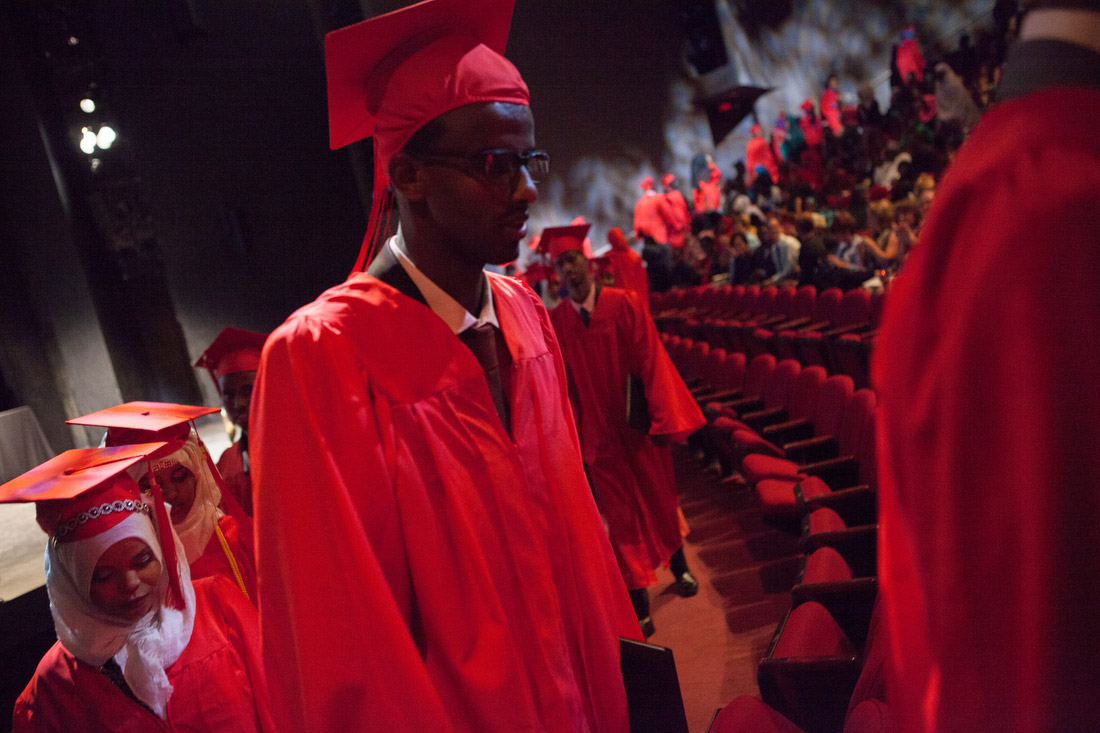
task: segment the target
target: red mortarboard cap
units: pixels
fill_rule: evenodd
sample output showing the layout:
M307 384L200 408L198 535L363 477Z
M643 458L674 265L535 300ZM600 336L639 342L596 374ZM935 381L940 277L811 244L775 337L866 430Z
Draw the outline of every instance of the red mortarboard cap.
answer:
M126 482L117 479L126 470L163 448L164 444L159 442L113 447L69 450L0 486L0 503L38 503L40 520L51 513L60 516L64 504L80 499L82 503L86 503L85 495L95 498L100 491L108 491L113 484ZM55 525L44 523L42 528L52 536Z
M617 250L630 249L629 244L621 228L617 227L613 227L608 232L607 238L609 243L613 249Z
M527 89L515 68L503 58L515 0L482 0L475 6L465 0L427 0L326 34L325 45L331 147L335 149L366 137L397 135L398 139L382 147L383 161L387 161L419 127L452 109L477 101L501 101L527 104Z
M654 189L654 182L652 176L647 176L643 178L639 185L643 191L648 191Z
M367 137L374 137L374 179L373 198L366 236L353 272L361 270L367 263L388 215L386 166L419 128L445 113L470 103L501 102L529 105L529 92L517 69L503 56L514 0L483 0L476 4L463 0L426 0L411 6L328 33L325 44L331 145L334 149Z
M152 457L160 457L176 451L190 434L192 420L202 416L220 412L219 408L151 402L129 402L66 421L70 424L104 427L108 429L107 445L119 445L157 441L165 443L165 447Z
M164 451L165 442L154 442L112 447L69 450L0 487L0 503L36 502L37 522L47 534L59 541L75 541L101 533L116 525L135 512L143 512L146 505L137 483L125 471L134 465ZM161 548L167 568L176 568L175 544L171 539L171 525L160 490L153 481L153 520L161 541ZM183 598L178 574L172 570L169 575L169 593L166 603L182 609Z
M267 337L264 333L233 327L225 327L193 365L197 368L207 368L216 386L220 377L229 374L248 371L254 371L258 369L262 349Z
M801 109L806 112L814 111L814 103L810 99L806 99L801 105Z
M581 251L587 257L592 258L591 250L585 252L584 243L585 238L591 226L590 224L582 224L547 228L542 231L542 241L548 249L551 262L555 261L560 255L569 250L575 249Z
M670 188L675 181L675 175L671 173L666 173L662 178L662 183L666 188Z
M750 130L750 134L755 137L762 134L762 127L758 124L753 124Z

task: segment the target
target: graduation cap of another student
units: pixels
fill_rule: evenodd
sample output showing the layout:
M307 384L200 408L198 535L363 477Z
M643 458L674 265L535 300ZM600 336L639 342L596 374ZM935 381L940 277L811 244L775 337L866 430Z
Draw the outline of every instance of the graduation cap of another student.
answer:
M555 262L560 255L567 251L574 249L581 251L584 255L590 259L594 256L590 244L586 246L586 237L591 225L587 223L545 228L542 233L540 244L546 247L551 262Z
M56 542L78 541L101 533L115 526L134 513L152 513L167 568L176 568L175 542L162 539L172 537L171 526L159 489L154 482L152 506L143 497L137 484L127 472L131 467L148 461L163 450L166 444L161 441L120 446L69 450L0 486L0 503L36 503L37 523ZM178 575L174 571L169 574L170 603L179 607L182 602Z
M138 401L126 403L68 420L67 424L103 427L108 429L106 444L111 445L157 441L165 442L168 448L159 452L160 456L176 451L190 434L192 421L199 417L220 412L220 408Z
M135 443L160 442L164 446L149 458L155 460L169 456L179 450L190 436L194 420L203 416L220 412L220 408L152 402L129 402L66 421L70 424L107 427L106 446L118 446ZM246 515L226 486L209 452L195 428L195 438L202 451L206 465L220 491L222 507L240 521Z
M771 89L752 86L737 86L715 95L698 100L697 105L705 112L715 147L719 145L741 122L752 111L757 99Z
M195 368L204 368L209 372L214 384L218 387L220 377L230 374L258 370L261 354L267 335L262 333L230 326L223 329L194 364Z

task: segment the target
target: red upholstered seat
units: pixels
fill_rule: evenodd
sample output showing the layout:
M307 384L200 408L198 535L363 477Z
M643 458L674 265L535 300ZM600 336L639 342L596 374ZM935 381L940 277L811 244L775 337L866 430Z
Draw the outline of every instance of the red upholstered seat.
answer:
M841 554L832 547L822 547L809 555L804 568L801 583L806 584L837 582L852 579L853 575L850 567Z
M809 514L809 534L816 534L847 529L847 526L841 516L835 511L829 508L821 508L814 511Z
M742 475L749 484L756 484L766 479L786 479L792 481L796 481L801 478L798 464L787 459L763 454L749 454L742 462Z
M843 733L894 733L901 730L892 718L889 705L881 700L872 699L863 701L850 712L845 722Z
M747 453L755 453L772 456L778 458L783 458L784 454L783 450L763 438L757 433L742 422L742 427L732 432L730 439L739 449Z
M770 657L774 659L846 656L853 656L857 653L855 648L824 606L816 602L808 602L800 605L792 610L782 628L779 638L772 651Z
M802 729L792 723L779 713L754 696L742 695L733 700L719 711L708 730L708 733L802 733Z

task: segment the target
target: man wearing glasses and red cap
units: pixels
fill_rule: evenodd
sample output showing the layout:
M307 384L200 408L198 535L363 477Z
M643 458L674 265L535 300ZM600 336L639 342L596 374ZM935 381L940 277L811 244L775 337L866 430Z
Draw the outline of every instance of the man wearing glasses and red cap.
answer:
M294 314L271 335L264 349L252 404L253 465L262 637L278 716L290 730L627 731L628 719L618 654L620 636L641 636L584 474L566 390L564 367L547 313L534 293L519 281L484 272L483 266L513 261L550 158L536 148L527 88L515 67L502 56L511 16L512 0L477 3L432 0L328 34L326 52L333 148L371 135L375 153L375 202L356 273ZM399 228L385 240L388 183L394 194Z

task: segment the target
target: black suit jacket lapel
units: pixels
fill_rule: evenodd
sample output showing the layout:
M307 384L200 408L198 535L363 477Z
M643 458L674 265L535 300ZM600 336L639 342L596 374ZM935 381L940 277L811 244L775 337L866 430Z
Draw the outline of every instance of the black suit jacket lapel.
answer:
M366 272L370 275L389 285L408 297L426 306L428 305L422 294L395 256L387 241L370 264Z

